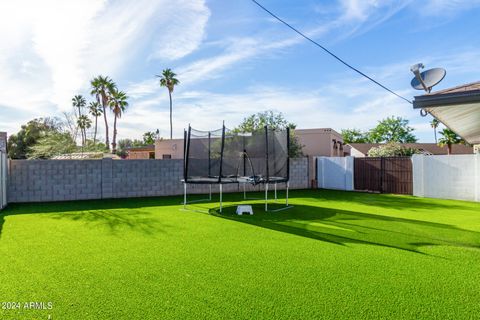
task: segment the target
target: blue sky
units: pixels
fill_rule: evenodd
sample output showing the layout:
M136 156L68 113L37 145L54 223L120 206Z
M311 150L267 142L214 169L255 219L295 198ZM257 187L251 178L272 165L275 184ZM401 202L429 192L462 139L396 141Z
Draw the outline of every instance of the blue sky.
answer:
M267 15L249 0L108 1L104 0L63 1L52 0L38 1L20 0L0 3L0 131L17 132L21 124L35 117L61 115L65 111L71 111L71 97L76 94L89 95L89 79L99 74L110 75L130 97L130 107L119 122L119 137L140 138L143 132L159 128L163 136L168 136L168 95L166 89L160 88L154 75L169 67L176 72L181 83L174 91L174 136L180 136L188 123L199 129L219 128L223 119L228 127L233 127L250 114L269 109L280 111L300 128L329 127L339 130L343 128L369 129L379 120L392 115L408 118L421 142L432 142L434 137L427 118L423 118L408 104L357 75ZM408 98L422 93L410 88L411 73L408 68L414 63L423 62L427 68L442 67L447 68L447 76L435 89L440 89L480 80L480 38L478 34L480 10L480 1L442 0L410 1L340 0L336 1L290 0L260 0L261 3L356 67Z

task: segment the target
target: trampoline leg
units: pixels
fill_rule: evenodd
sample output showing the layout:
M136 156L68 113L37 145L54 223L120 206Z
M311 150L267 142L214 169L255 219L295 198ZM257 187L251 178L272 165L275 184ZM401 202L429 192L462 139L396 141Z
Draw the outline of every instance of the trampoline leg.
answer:
M275 198L275 202L277 202L277 183L275 183L274 186L274 192Z
M244 200L246 200L246 187L244 182L243 185L243 190L244 196Z
M213 185L209 184L209 201L211 201L212 197L212 186Z
M220 193L220 214L222 211L222 184L219 185Z
M265 186L265 211L268 211L268 183L266 183Z
M184 183L184 209L186 209L187 195L187 185L188 184Z
M286 187L286 206L288 206L288 201L289 187L289 183L287 180Z

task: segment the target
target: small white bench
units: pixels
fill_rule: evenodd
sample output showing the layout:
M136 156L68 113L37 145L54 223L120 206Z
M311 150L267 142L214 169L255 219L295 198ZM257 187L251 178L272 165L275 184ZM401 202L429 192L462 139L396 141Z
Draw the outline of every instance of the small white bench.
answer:
M251 215L253 215L253 210L251 205L239 205L238 207L237 205L236 214L238 215L242 215L243 213L247 213Z

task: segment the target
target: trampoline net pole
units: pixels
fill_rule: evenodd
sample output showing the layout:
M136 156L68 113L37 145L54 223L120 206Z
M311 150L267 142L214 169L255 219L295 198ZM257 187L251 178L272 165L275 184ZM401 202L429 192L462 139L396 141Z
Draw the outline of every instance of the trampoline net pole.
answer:
M268 183L269 182L265 183L265 211L268 211Z
M186 209L187 195L187 183L184 183L184 209Z
M222 211L222 199L223 201L222 197L223 199L222 194L223 196L222 184L219 184L220 194L220 214Z
M287 180L286 185L286 206L288 206L288 202L289 190L289 183Z

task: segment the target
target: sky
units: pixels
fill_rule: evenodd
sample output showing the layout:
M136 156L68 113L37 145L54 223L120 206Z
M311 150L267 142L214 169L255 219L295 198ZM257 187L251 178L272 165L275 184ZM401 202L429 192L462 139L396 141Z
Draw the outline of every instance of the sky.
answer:
M144 132L158 129L163 137L169 136L169 103L167 89L161 88L155 75L170 67L180 81L173 94L173 129L175 137L182 137L184 128L191 124L195 129L206 130L220 128L224 120L227 127L234 127L250 114L267 110L282 112L287 120L296 123L298 128L332 128L338 131L345 128L369 129L386 116L398 116L408 119L420 142L434 142L429 117L422 117L406 102L385 91L344 66L261 10L250 0L227 1L223 0L69 0L17 0L0 2L0 131L17 132L22 124L36 117L59 116L72 110L71 99L75 94L83 94L90 102L90 80L97 75L109 75L129 97L129 107L118 123L119 138L140 138ZM427 0L423 1L355 0L322 1L304 0L258 0L262 4L357 68L408 99L423 93L410 88L410 65L421 62L428 68L444 67L448 74L435 90L480 80L480 40L478 36L480 9L480 0ZM113 116L109 112L109 121L113 124ZM99 134L104 131L100 120Z

